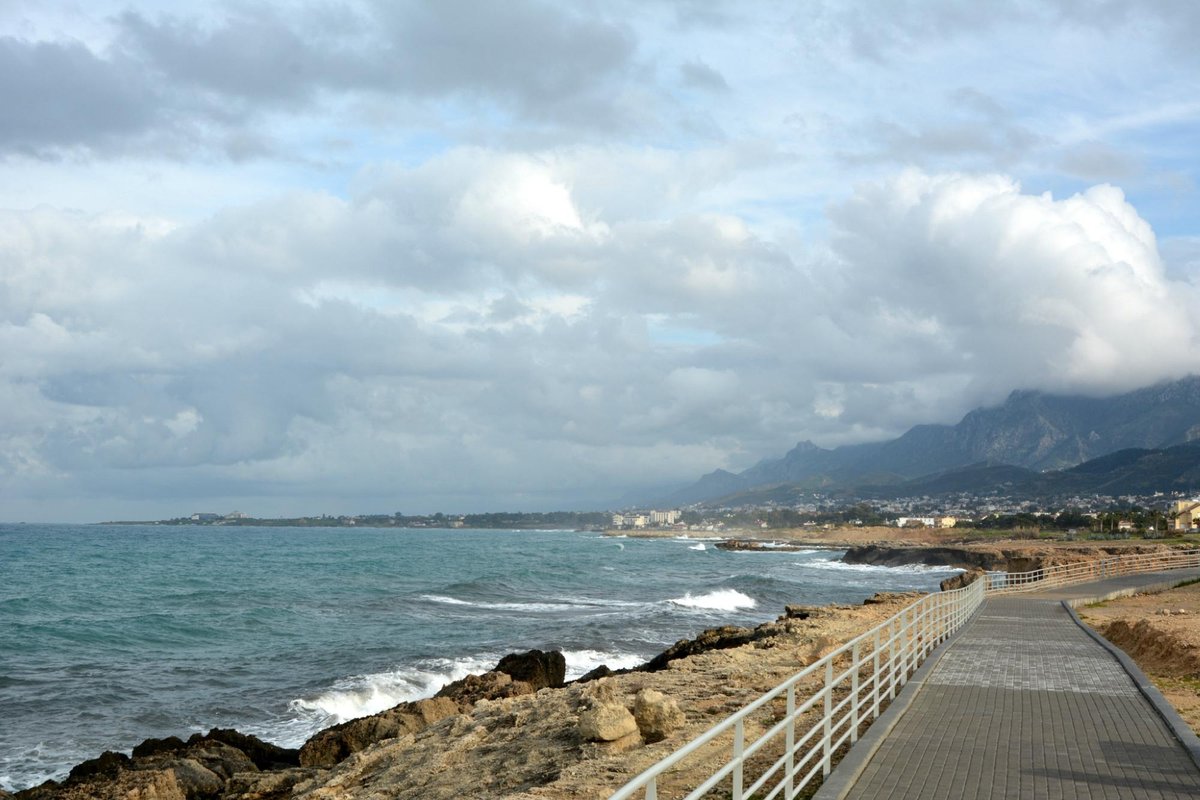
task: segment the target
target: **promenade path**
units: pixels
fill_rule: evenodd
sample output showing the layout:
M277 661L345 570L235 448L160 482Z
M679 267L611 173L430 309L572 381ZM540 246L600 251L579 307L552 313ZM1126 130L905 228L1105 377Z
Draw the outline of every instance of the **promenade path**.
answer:
M893 799L1006 798L1069 800L1088 798L1200 798L1200 767L1118 659L1077 624L1061 603L1065 599L1102 596L1122 588L1175 582L1200 575L1197 569L1129 576L1036 594L992 597L928 670L918 674L897 703L898 716L888 731L886 715L873 743L871 731L851 752L818 793L817 798Z

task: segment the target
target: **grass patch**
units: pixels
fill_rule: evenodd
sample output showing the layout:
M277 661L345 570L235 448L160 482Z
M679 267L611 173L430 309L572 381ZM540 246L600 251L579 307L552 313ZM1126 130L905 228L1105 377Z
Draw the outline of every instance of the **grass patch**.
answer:
M1176 583L1172 588L1175 589L1180 588L1200 583L1200 578L1196 578L1192 579L1186 580Z

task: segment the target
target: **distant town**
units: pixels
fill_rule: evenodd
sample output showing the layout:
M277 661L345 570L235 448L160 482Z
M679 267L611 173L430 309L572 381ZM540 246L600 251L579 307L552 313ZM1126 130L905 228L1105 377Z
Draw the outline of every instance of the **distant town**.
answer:
M556 529L722 533L726 531L874 526L945 528L1028 532L1053 532L1076 536L1109 537L1136 535L1155 537L1200 527L1200 498L1182 494L1127 495L1123 496L1090 495L1067 498L1053 507L1021 497L963 494L867 501L814 493L802 501L784 505L774 504L723 506L710 504L670 509L624 509L617 511L508 512L412 515L400 513L276 518L258 518L236 511L227 513L199 512L173 519L132 523L163 525L241 525L246 526L477 529Z

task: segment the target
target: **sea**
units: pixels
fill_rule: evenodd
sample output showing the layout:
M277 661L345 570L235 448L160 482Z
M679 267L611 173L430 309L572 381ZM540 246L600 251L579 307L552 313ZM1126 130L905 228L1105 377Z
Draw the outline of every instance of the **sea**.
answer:
M678 640L717 625L752 625L778 617L785 604L857 603L878 591L929 590L958 569L846 566L834 550L727 552L699 534L660 539L610 537L591 532L206 526L0 524L0 787L12 791L64 776L74 764L108 750L129 752L141 740L229 727L293 748L324 727L434 694L447 682L491 668L504 654L533 648L563 651L570 679L605 663L612 668L636 666Z

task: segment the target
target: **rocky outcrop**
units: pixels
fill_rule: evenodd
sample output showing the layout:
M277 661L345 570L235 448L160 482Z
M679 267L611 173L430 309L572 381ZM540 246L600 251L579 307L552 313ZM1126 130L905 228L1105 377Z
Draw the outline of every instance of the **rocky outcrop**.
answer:
M981 568L973 568L946 579L940 582L939 587L941 591L951 591L963 588L986 576L987 571Z
M308 740L299 751L299 765L306 767L332 767L352 754L380 741L419 731L431 724L459 712L459 704L446 696L402 703L381 713L348 721L323 730Z
M258 772L258 768L244 752L221 742L202 737L194 737L194 742L185 743L175 737L163 740L148 740L135 748L137 755L132 758L119 753L107 752L74 768L63 783L52 781L16 794L19 800L129 800L208 800L222 795L235 774Z
M842 559L844 563L895 567L909 565L946 566L958 568L1024 572L1055 565L1083 562L1114 555L1161 552L1170 549L1164 545L1148 544L1102 546L1098 545L1053 546L1032 544L939 546L931 547L864 545L849 548Z
M515 680L529 684L535 691L545 688L558 688L564 686L566 664L564 655L558 651L544 652L536 649L521 653L509 654L503 657L493 671L507 674Z

